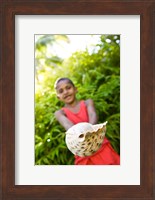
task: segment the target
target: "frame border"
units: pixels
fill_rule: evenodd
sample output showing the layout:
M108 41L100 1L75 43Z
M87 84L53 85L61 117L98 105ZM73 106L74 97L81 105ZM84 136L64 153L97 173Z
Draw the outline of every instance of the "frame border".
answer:
M99 0L79 0L78 2L74 0L67 1L63 0L47 1L39 0L37 3L32 0L0 0L0 37L1 49L0 60L1 64L0 73L0 115L1 113L0 150L0 175L2 178L0 182L1 190L0 199L6 200L31 199L75 199L79 200L90 199L144 199L153 200L155 197L154 173L155 169L155 159L154 155L155 151L155 143L154 139L155 121L154 117L155 109L154 105L155 99L155 0L149 1L141 0L137 1L131 0L126 2L110 0L109 1ZM140 160L141 182L140 186L129 185L115 186L106 186L98 185L89 186L85 185L79 186L62 186L41 186L15 185L15 15L140 15L141 34L140 43L141 47L140 52L140 61L141 65L140 74L140 125L141 135L140 142L141 146L140 153Z

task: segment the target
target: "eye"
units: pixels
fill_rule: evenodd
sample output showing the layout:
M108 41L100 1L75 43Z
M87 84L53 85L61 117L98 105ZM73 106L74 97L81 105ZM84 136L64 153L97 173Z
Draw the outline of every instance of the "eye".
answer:
M59 94L63 93L63 89L61 89L59 90L58 91Z
M67 86L66 88L67 90L71 89L71 86Z

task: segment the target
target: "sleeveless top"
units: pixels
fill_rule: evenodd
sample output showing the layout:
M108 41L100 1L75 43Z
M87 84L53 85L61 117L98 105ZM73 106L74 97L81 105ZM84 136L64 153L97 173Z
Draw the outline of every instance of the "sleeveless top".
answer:
M82 101L80 101L80 110L76 113L73 112L68 109L69 108L63 107L62 109L64 112L67 118L74 124L76 124L82 122L89 122L89 116L88 118L87 108L85 103L82 99Z

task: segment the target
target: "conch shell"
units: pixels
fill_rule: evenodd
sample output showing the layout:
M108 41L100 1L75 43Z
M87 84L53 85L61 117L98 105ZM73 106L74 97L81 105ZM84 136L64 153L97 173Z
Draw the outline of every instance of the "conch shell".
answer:
M85 122L83 122L72 126L72 127L67 130L66 135L66 144L69 150L75 155L77 155L81 157L89 156L95 153L101 146L103 142L105 136L106 130L106 126L107 122L99 124L93 125L89 123Z

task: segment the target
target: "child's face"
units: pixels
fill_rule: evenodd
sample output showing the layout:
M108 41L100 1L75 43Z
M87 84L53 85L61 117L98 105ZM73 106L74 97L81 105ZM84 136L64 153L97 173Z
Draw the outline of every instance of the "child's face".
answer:
M58 82L56 90L57 94L57 96L59 99L61 101L67 104L70 104L74 102L76 98L77 89L70 83L69 84L68 80L63 80L59 82Z

